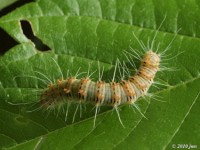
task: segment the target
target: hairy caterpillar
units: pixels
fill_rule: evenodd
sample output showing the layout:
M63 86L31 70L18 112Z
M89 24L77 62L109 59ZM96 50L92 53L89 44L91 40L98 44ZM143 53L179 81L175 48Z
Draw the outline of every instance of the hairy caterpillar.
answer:
M84 78L78 79L76 75L65 79L64 78L57 80L57 83L51 82L49 79L49 83L48 88L43 88L40 97L40 102L42 107L48 109L53 109L57 106L61 106L69 102L78 103L77 107L74 114L73 121L76 115L77 110L82 103L90 103L94 104L96 109L95 112L94 127L95 125L96 116L100 107L106 105L113 106L117 113L119 119L122 125L123 125L122 121L121 121L119 113L118 106L122 104L128 104L135 107L138 109L135 103L139 97L146 95L148 90L152 84L157 71L161 68L159 67L162 56L169 48L168 46L160 55L157 51L159 48L159 44L157 49L153 46L154 44L155 38L158 32L158 29L154 36L150 47L148 44L147 47L134 35L144 51L144 55L139 54L139 52L133 52L137 55L133 57L142 57L142 59L140 58L141 64L137 72L132 76L128 76L128 79L126 80L121 77L122 81L118 82L115 81L115 75L117 67L118 66L124 67L119 63L121 62L116 63L115 69L112 81L107 83L101 80L101 74L97 82L92 81L89 74ZM127 58L131 65L132 63L132 56L128 54ZM68 109L65 114L67 115ZM59 67L58 63L57 65L58 69Z
M111 106L116 110L120 123L124 126L121 120L118 108L119 105L126 104L133 106L141 113L143 117L145 117L140 111L139 107L134 103L141 97L147 95L147 91L154 82L154 78L157 72L160 68L160 63L161 59L168 49L171 43L175 37L173 39L165 49L162 53L158 54L159 44L155 51L154 45L155 39L157 35L159 30L157 30L154 36L151 45L148 40L148 45L146 46L140 41L134 33L133 34L136 39L142 48L144 52L143 57L137 50L133 51L134 55L128 52L125 53L126 58L133 67L136 67L131 57L136 57L140 62L140 66L134 75L129 75L127 80L121 77L121 81L115 83L115 75L117 66L125 67L127 66L122 66L120 62L116 62L115 68L112 81L107 83L107 82L101 80L102 75L99 75L99 78L97 82L91 80L89 73L86 77L79 79L75 76L71 76L66 79L58 79L56 84L50 83L45 91L41 95L40 104L46 108L54 108L54 106L61 104L65 104L69 102L78 103L77 107L74 114L73 121L74 121L75 116L79 106L79 104L86 103L91 103L95 105L94 127L95 126L95 122L98 111L100 106L106 105ZM163 20L158 29L159 29L164 21ZM67 109L66 116L67 116L68 111ZM99 74L101 72L99 68Z
M56 105L57 103L65 101L66 102L72 100L77 103L91 103L95 104L96 109L95 118L99 107L103 105L109 105L114 107L119 117L119 113L117 107L122 104L126 103L132 105L140 97L145 95L153 82L154 77L159 68L160 59L159 55L155 53L151 50L150 50L145 53L141 62L141 66L134 76L130 76L127 80L123 80L118 83L113 80L109 83L104 82L100 79L96 82L92 81L89 77L81 78L83 79L78 79L75 77L70 77L65 80L57 80L57 84L49 84L48 87L41 96L41 102L42 106L49 107L52 105ZM119 118L122 125L120 117Z

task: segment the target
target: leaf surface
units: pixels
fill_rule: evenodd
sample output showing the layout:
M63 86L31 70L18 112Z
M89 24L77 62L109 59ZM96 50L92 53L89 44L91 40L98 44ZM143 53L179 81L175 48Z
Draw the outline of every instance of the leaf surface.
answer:
M0 27L9 33L19 44L8 51L5 55L0 58L0 141L1 147L6 147L12 149L32 149L36 148L43 149L105 149L171 149L173 144L188 144L199 145L200 137L200 123L198 119L200 98L199 96L200 88L200 64L199 13L199 2L194 0L189 0L184 2L177 0L170 0L166 2L161 2L157 0L150 1L138 0L123 0L125 1L109 0L79 0L75 1L69 0L53 0L49 1L45 0L37 1L21 7L0 19ZM150 92L154 95L159 96L158 101L151 99L149 103L141 98L137 103L141 110L148 119L143 118L141 114L136 110L135 112L126 105L120 106L120 116L126 128L122 127L118 120L117 114L111 108L103 107L97 117L95 130L93 128L94 112L91 105L86 105L86 110L79 119L79 111L75 119L75 123L71 123L76 106L72 106L68 115L68 120L66 125L65 120L65 112L60 112L34 111L34 104L39 102L40 96L38 90L46 88L49 82L44 75L53 81L61 78L61 76L67 77L67 70L74 76L78 69L82 72L88 72L88 63L91 64L90 72L97 70L99 61L101 67L105 67L103 79L107 81L112 79L115 64L116 60L125 61L131 73L134 74L134 69L123 54L123 50L138 49L139 53L143 51L139 44L133 35L133 32L146 46L149 38L152 41L158 27L166 16L164 22L159 30L155 40L155 50L160 42L159 52L162 52L170 44L171 47L165 56L162 60L166 64L160 67L176 68L172 71L161 71L156 75L156 79L169 86L158 86L159 88L151 87ZM34 35L41 39L43 43L49 46L50 50L46 52L42 52L36 49L34 43L24 35L21 27L20 20L27 20L31 25ZM98 70L92 77L94 81L98 80ZM139 60L132 58L138 68L139 66ZM53 58L59 64L60 70L52 59ZM87 74L81 74L79 78L83 77ZM177 35L174 33L181 28ZM121 78L118 72L117 77Z

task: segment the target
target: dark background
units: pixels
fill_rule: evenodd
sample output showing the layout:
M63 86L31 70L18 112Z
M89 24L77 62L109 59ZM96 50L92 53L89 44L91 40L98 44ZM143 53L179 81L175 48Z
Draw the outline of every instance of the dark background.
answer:
M43 44L40 39L33 35L33 33L30 25L28 21L22 20L20 21L23 32L26 36L28 38L35 44L36 49L43 51L49 50L49 47ZM0 53L1 57L3 55L10 49L16 45L20 44L16 41L7 33L0 27ZM34 2L34 0L20 0L0 10L0 17L2 17L11 12L17 8L22 6L28 3Z

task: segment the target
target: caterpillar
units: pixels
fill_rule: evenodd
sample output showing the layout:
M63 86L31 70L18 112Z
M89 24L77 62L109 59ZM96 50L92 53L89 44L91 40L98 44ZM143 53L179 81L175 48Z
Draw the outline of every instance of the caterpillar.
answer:
M92 103L95 107L94 123L93 127L95 127L95 123L96 119L100 106L106 106L104 105L112 106L114 110L116 110L120 124L124 127L119 113L118 106L125 104L133 106L139 111L142 116L146 118L142 113L139 108L135 103L140 97L144 97L147 93L149 89L154 82L154 78L156 74L160 69L161 59L166 53L169 49L171 44L174 40L177 34L176 33L174 37L166 48L160 53L158 53L159 45L158 43L156 50L154 46L155 39L161 26L165 19L161 23L158 29L154 35L150 45L149 39L146 47L140 39L133 33L134 36L144 52L144 53L141 59L141 54L136 50L132 51L134 54L130 53L126 51L125 55L129 63L135 68L135 65L131 57L134 57L140 61L140 65L138 70L132 75L131 75L124 70L128 69L126 65L123 66L120 61L116 61L115 69L113 74L113 78L111 82L106 82L102 80L103 72L101 76L99 68L99 78L96 82L91 79L88 71L87 76L80 79L78 79L76 75L64 79L62 74L62 79L58 79L56 83L52 83L48 84L48 87L44 90L40 96L40 102L42 107L49 108L53 108L56 106L61 106L64 104L73 102L78 104L74 112L73 123L79 106L83 103ZM121 67L126 69L123 69L123 73L126 72L129 78L125 79L123 74L119 82L115 82L115 76L117 67ZM66 117L67 119L68 107L66 113ZM55 64L57 62L54 60ZM57 64L58 68L60 66ZM167 67L163 69L168 69ZM173 57L174 58L179 54Z
M128 52L127 51L125 55L127 59L131 66L135 68L135 64L132 61L132 57L134 57L140 61L140 66L136 72L132 75L129 74L127 70L128 70L126 65L119 62L121 61L116 61L115 69L113 74L113 78L111 82L106 82L102 80L103 72L102 70L102 76L99 68L99 78L96 82L91 80L89 73L85 77L78 79L77 75L73 76L70 76L65 79L63 77L61 69L57 63L53 58L53 60L57 66L60 71L62 78L57 80L57 83L53 83L47 76L39 72L35 72L41 75L47 79L49 83L47 88L42 89L40 95L39 93L40 98L39 102L41 107L47 109L54 109L57 105L59 109L59 107L65 104L78 103L73 118L73 123L75 118L78 107L83 103L89 103L93 104L95 108L94 125L96 120L97 114L101 106L106 106L104 105L112 106L114 110L116 110L120 122L124 128L124 126L120 117L119 111L118 109L120 105L127 104L133 106L145 117L140 111L136 104L136 102L140 97L144 97L147 93L149 89L154 82L154 78L157 72L162 69L160 66L163 61L163 57L169 49L170 45L174 40L177 34L176 33L174 37L167 47L160 53L158 53L159 43L155 49L154 45L155 39L161 26L165 19L164 19L153 37L152 43L150 45L149 39L146 47L143 42L139 40L133 31L134 38L135 37L144 52L143 57L138 50L133 50L134 55ZM127 79L124 79L124 75L121 75L121 80L118 82L115 81L115 76L117 67L121 67L128 77ZM66 116L65 120L67 120L68 110L68 106L67 104ZM37 77L33 78L44 81ZM167 67L163 69L168 69ZM173 57L174 58L179 54ZM30 76L28 77L34 77Z
M95 115L95 119L96 119L97 112L99 107L105 105L113 106L118 114L121 124L123 124L120 118L118 110L118 106L124 104L130 104L130 105L134 104L136 100L140 97L145 95L152 84L157 71L158 71L160 62L160 56L151 50L146 52L141 61L141 64L138 70L134 75L129 77L128 80L123 80L119 82L114 82L114 76L112 81L108 83L100 79L96 82L92 81L89 76L79 79L73 76L72 76L64 80L57 79L57 84L49 84L47 89L42 93L40 103L41 101L41 105L47 108L56 105L56 104L66 102L72 100L76 103L91 103L95 105L96 109ZM116 71L117 64L114 71ZM95 121L94 119L94 127L95 125Z

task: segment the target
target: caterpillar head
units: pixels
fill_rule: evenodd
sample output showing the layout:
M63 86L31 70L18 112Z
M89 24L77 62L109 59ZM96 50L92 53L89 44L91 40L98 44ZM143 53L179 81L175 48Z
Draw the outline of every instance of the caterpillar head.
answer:
M150 50L146 52L142 60L142 65L144 66L148 66L146 67L150 66L148 67L158 68L160 63L160 56L151 50Z

